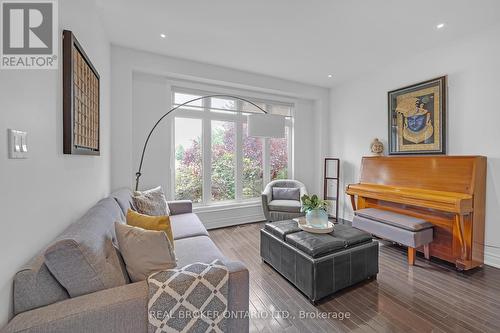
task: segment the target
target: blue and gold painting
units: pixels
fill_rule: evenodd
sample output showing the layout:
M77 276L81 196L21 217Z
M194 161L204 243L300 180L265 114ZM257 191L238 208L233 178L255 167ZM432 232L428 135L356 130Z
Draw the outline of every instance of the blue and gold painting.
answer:
M445 86L446 76L438 79L424 82L419 84L389 92L389 125L390 131L389 136L390 154L445 154L445 130L444 126L445 122L444 114L446 102L445 99Z

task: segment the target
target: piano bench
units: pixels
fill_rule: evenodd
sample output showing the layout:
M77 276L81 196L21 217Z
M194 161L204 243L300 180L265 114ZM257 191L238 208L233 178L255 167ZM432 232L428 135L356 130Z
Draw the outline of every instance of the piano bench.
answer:
M433 226L430 222L410 216L379 209L372 208L368 208L355 211L355 215L353 219L352 226L372 234L378 237L399 243L408 247L408 261L409 265L414 265L415 260L416 248L424 246L424 254L426 259L430 259L429 246L433 239Z

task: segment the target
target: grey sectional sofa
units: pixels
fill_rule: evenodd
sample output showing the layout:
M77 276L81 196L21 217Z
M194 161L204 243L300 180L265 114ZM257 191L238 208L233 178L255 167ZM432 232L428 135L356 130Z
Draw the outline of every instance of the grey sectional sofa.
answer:
M100 201L80 219L69 227L50 244L48 248L67 242L78 244L78 248L85 252L92 263L92 270L103 282L98 291L71 298L67 290L54 276L48 268L45 255L46 250L42 251L17 273L14 279L14 318L0 332L51 332L103 332L136 333L147 332L147 312L148 290L146 281L130 283L119 253L113 245L115 236L113 224L117 220L124 220L126 211L133 206L130 189L123 189ZM220 258L230 270L229 285L229 310L233 313L244 313L248 311L249 303L249 272L242 263L227 260L211 240L201 221L192 211L191 201L175 201L169 203L176 255L179 267L195 262L209 262ZM228 326L230 332L248 332L249 326L248 317L241 316L229 319ZM75 272L72 284L88 285L88 281L83 278L80 265L68 262L67 268Z

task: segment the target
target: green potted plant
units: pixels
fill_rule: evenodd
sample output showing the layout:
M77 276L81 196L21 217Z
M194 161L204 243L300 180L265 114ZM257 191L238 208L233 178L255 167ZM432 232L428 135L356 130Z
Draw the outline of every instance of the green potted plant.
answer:
M303 195L301 199L302 204L301 211L306 213L306 218L307 224L317 228L328 228L328 215L326 211L328 205L328 201L320 199L317 195L313 195L310 197L307 195Z

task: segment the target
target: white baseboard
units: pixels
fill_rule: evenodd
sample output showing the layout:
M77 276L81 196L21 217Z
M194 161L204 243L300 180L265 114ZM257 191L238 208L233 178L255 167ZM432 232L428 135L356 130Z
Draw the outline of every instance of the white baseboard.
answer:
M254 205L246 205L227 207L222 208L218 207L210 209L206 208L202 211L196 212L202 222L207 229L212 229L231 226L248 223L256 222L265 220L262 208L260 204Z
M264 215L260 214L250 214L252 215L238 216L218 217L215 219L203 219L201 218L204 225L208 230L218 228L226 227L243 224L264 221L265 219Z
M484 257L484 262L485 264L493 267L500 268L500 250L497 249L496 251L490 248L491 249L486 248L485 250ZM493 253L496 252L498 253Z

